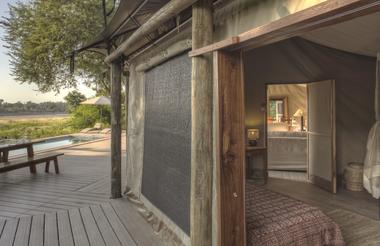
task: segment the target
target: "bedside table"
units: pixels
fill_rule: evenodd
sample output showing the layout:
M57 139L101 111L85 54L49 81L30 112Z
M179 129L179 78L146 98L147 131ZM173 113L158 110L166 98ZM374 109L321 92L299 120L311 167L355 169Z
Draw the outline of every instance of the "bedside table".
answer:
M267 147L259 146L247 146L246 149L246 155L247 159L246 168L246 178L251 180L255 183L260 184L262 185L266 183L268 175L267 166ZM260 167L255 167L252 162L254 158L259 156L262 156L263 161L263 165Z

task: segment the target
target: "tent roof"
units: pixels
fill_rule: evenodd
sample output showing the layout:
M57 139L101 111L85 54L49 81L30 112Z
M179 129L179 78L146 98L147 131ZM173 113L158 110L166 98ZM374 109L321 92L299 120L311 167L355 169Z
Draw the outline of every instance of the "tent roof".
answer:
M380 11L372 14L360 17L344 22L315 30L302 35L302 37L310 41L332 48L358 54L375 57L380 50Z
M302 35L301 37L316 43L329 47L353 53L375 57L380 50L380 16L380 12L360 17L344 22L338 24L332 25L315 30ZM119 5L115 13L105 29L91 42L87 45L78 51L89 49L96 50L106 54L107 50L107 42L111 40L113 44L117 46L125 40L138 28L143 24L156 12L171 0L121 0ZM156 31L146 36L146 38L140 42L139 46L142 47L153 42L161 37L171 30L175 28L177 24L175 19L171 19ZM180 20L181 23L191 17L191 11L187 10L181 13Z
M125 40L138 28L147 21L150 17L167 3L171 0L121 0L121 1L115 13L105 29L92 41L77 51L81 51L89 49L98 51L103 53L107 53L107 43L111 41L112 44L117 46ZM151 43L167 33L169 31L176 27L177 23L176 19L172 19L164 24L154 32L146 36L144 40L141 40L141 46ZM191 11L188 10L180 15L179 22L181 23L187 20L191 15Z

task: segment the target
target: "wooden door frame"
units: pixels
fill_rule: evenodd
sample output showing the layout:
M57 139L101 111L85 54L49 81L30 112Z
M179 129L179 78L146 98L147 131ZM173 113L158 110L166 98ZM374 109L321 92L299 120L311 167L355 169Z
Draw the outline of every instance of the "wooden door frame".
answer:
M217 205L218 210L217 213L217 245L225 246L246 244L245 202L245 149L246 143L245 124L244 91L243 64L241 52L216 51L214 54L214 112L215 146L216 177Z

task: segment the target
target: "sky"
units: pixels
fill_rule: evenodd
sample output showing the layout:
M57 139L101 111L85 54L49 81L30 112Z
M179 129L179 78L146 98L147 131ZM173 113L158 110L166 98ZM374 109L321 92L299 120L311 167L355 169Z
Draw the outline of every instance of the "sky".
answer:
M63 101L63 97L67 95L68 92L74 89L67 89L63 90L57 95L53 92L46 93L42 93L38 91L36 86L27 84L21 84L14 80L14 79L10 74L9 58L6 54L7 50L2 46L5 44L4 41L0 40L0 99L3 99L7 102L11 102L11 103L19 101L23 102L30 101L36 102L53 101ZM7 16L9 11L8 10L8 4L13 4L19 1L19 0L0 0L0 16ZM95 95L95 92L91 89L83 85L79 85L78 90L82 93L86 95L86 97L90 97ZM0 26L0 39L2 39L4 35L4 31ZM26 0L21 0L22 1L28 1Z

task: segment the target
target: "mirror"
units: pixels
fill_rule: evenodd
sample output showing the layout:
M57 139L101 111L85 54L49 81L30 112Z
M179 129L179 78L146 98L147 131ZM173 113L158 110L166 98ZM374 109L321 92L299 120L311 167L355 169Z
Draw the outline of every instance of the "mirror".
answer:
M288 105L288 101L287 97L283 96L285 97L269 97L268 104L268 122L271 123L278 123L289 122Z

